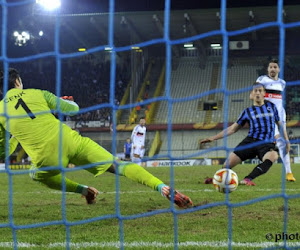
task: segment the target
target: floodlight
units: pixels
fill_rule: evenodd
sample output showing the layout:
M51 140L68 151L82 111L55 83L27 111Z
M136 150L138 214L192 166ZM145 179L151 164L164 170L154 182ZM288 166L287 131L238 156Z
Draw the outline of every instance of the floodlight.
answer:
M29 40L30 39L30 35L29 32L25 31L24 30L21 34L24 39Z
M210 47L211 45L211 49L218 49L216 50L221 49L222 49L222 47L220 43L211 43Z
M42 30L40 31L39 32L39 36L43 36L43 34L44 34Z
M39 4L45 8L45 9L50 11L58 8L61 6L61 0L36 0L36 3Z
M184 48L192 48L193 47L193 43L185 43L184 46Z
M30 39L30 33L27 31L23 31L19 33L20 32L16 31L14 33L15 41L15 45L20 46L25 46Z

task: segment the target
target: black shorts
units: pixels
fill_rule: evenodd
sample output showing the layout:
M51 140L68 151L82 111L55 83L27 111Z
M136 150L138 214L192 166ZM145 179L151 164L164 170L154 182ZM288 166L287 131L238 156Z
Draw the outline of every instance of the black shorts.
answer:
M125 154L125 158L128 159L130 158L130 154Z
M253 146L253 147L248 148L240 150L239 147L247 145L253 143L262 141L251 137L246 137L241 143L240 142L236 148L235 147L234 153L243 161L247 160L248 159L252 159L256 157L257 156L262 162L263 157L267 152L272 151L276 151L275 144L276 143L267 143Z

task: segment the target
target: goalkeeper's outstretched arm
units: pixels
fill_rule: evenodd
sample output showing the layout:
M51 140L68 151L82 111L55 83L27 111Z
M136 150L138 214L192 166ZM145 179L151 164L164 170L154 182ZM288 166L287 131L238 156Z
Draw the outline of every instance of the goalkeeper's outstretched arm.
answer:
M79 109L79 107L77 103L71 100L62 99L47 91L43 91L44 97L48 104L48 105L51 110L57 110L57 104L59 100L59 103L61 112L65 113L68 115L74 115L78 113Z

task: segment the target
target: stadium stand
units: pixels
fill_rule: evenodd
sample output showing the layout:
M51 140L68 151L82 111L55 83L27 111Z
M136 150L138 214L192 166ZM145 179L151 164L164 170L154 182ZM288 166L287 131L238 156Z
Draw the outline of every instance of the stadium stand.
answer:
M96 61L93 57L84 57L76 61L63 61L62 66L62 95L66 94L72 95L82 108L102 103L107 103L109 95L109 76L107 73L110 67L108 63ZM181 98L205 92L217 88L221 88L221 71L213 68L221 64L220 57L214 57L208 57L204 68L199 68L199 58L195 57L183 57L179 59L178 66L172 71L171 84L171 94L173 98ZM224 102L224 93L217 93L213 95L207 96L200 100L174 103L173 108L172 123L196 123L200 122L209 123L219 123L224 121L224 114L223 110ZM251 57L241 58L235 57L230 59L227 71L227 86L229 91L245 88L253 83L253 79L257 76L264 73L264 68L266 66L261 64L268 59L260 57L252 58ZM39 87L39 79L43 79L43 83L42 88L50 91L55 92L55 84L53 62L49 59L41 64L36 60L29 66L25 64L11 65L19 68L27 81L26 84L29 88ZM251 105L247 91L243 93L228 95L229 107L229 121L233 122L244 107ZM299 99L299 85L292 88L287 88L286 95L287 120L299 120L300 114L298 107ZM155 89L163 63L163 57L156 60L152 68L149 80L143 95L144 100L147 91L146 99L152 98L154 94ZM123 66L121 65L117 67L118 77L116 81L116 103L120 103L126 89L129 80L126 72L129 66ZM76 116L72 119L78 122L84 121L111 120L111 110L108 108L104 108ZM290 57L291 63L287 63L285 69L285 80L290 81L299 79L299 73L297 70L298 61L297 57ZM168 107L167 102L161 102L158 111L156 112L155 123L167 123L167 113ZM202 107L204 101L209 101L209 100L218 102L218 110L204 111ZM129 114L129 110L125 109L119 123L127 123ZM143 107L139 115L144 115L148 107ZM216 82L212 85L213 77L217 74ZM89 74L84 73L86 68L89 68ZM130 102L129 98L125 104ZM84 98L84 96L89 96L89 98Z
M171 90L171 94L173 98L180 98L205 92L211 90L221 88L221 72L219 69L219 63L214 57L208 58L205 69L199 68L199 63L197 58L192 58L185 57L180 60L178 69L172 71ZM187 102L175 103L173 107L172 123L191 123L195 122L216 123L224 121L222 109L212 110L209 113L204 111L198 111L197 107L199 99ZM256 76L260 65L241 65L239 60L235 60L228 69L228 76L227 80L228 86L228 90L235 90L245 88L251 86L253 82L253 76ZM235 105L230 105L229 116L229 121L235 121L236 117L245 107L250 105L249 95L249 91L247 91L242 93L229 96L229 103ZM156 123L167 123L167 102L162 102L156 117ZM204 97L202 101L210 101L223 102L224 98L224 93L217 93Z
M179 62L179 66L176 70L172 71L171 82L171 94L172 98L180 98L189 96L204 92L209 90L209 86L212 69L212 65L210 62L206 66L204 70L199 67L199 61L195 58L181 58ZM204 119L204 113L200 115L197 110L198 100L194 100L192 101L175 103L173 106L172 117L172 123L190 123L199 121ZM156 115L155 122L158 123L167 123L167 117L168 107L167 102L161 102L159 109Z

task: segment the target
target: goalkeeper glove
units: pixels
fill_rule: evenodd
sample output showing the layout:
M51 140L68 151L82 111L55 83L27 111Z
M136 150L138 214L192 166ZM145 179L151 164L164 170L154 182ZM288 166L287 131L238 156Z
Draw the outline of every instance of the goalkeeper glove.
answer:
M62 96L61 99L67 100L74 101L74 100L73 96Z

